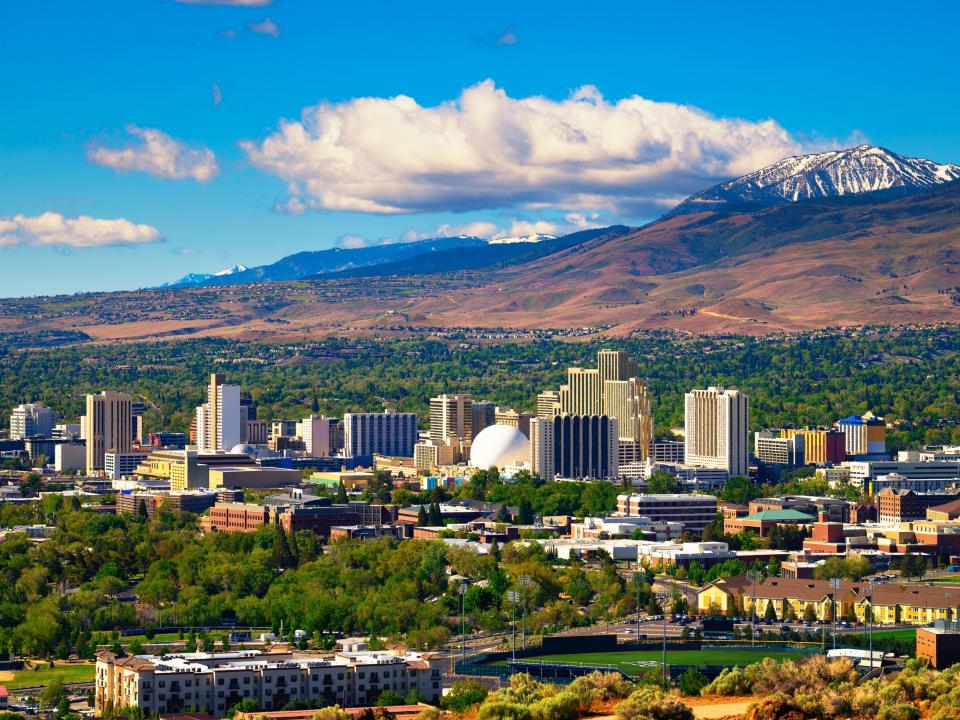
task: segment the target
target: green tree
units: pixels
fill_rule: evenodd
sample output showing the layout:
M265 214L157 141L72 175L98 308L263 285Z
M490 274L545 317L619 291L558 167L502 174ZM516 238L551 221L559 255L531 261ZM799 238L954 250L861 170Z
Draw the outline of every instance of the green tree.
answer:
M815 622L817 619L817 614L814 606L812 603L808 603L804 609L803 618L805 622Z
M668 472L661 470L656 470L647 482L646 492L653 494L671 494L681 492L682 485L677 477Z
M767 601L766 607L764 615L764 619L767 621L773 622L777 620L777 614L772 601Z
M346 488L343 480L340 480L337 491L336 502L338 504L347 504L348 498Z
M424 505L420 505L418 513L417 521L416 525L419 527L423 527L427 526L428 522L428 518L426 510Z
M682 695L687 696L699 696L703 688L707 686L710 682L707 677L700 672L695 668L691 667L679 676L677 680L678 687Z
M488 695L488 690L476 679L467 679L454 682L448 694L441 699L441 706L447 710L462 713L472 707L481 704Z
M41 692L39 698L41 708L48 710L57 706L60 702L68 697L68 690L66 686L62 675L55 675L46 685Z

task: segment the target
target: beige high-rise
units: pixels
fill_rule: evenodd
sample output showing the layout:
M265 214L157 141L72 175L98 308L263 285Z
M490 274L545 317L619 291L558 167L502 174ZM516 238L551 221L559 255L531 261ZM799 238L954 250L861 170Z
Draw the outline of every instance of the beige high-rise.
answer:
M636 361L623 350L602 350L597 354L597 368L568 367L567 382L555 395L551 390L538 395L538 417L549 418L555 415L605 415L618 420L620 464L647 461L653 439L653 424L651 406L646 384L635 376L638 370Z
M473 437L472 422L472 396L468 394L443 394L430 399L430 416L429 437L436 442L444 442L452 435L465 442L471 442Z
M93 474L104 469L105 452L127 453L131 451L132 443L132 400L130 395L111 391L105 391L98 394L86 396L86 414L83 420L82 434L86 441L86 468L88 474Z
M707 390L695 389L685 394L685 462L690 465L727 470L730 475L746 476L748 472L748 398L741 391L710 386Z

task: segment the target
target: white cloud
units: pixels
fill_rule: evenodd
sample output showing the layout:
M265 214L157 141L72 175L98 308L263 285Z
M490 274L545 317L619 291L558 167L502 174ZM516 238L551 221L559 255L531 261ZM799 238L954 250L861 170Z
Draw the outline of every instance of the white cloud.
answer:
M651 100L636 96L608 102L592 85L577 89L567 100L558 101L543 97L512 98L488 80L465 89L458 98L429 108L408 97L358 98L340 103L325 102L305 109L299 121L281 121L277 130L262 140L240 143L252 164L287 181L290 193L310 208L375 213L405 213L523 207L528 209L551 208L570 211L611 210L642 216L662 213L662 202L693 193L725 178L744 174L804 148L774 120L755 121L717 117L695 107Z
M89 148L87 155L89 161L119 171L142 171L159 178L172 179L192 178L200 183L212 180L220 171L214 152L204 147L191 147L159 130L127 126L127 132L140 140L127 143L123 148L109 148L95 145Z
M247 23L247 28L258 34L270 36L276 38L282 34L282 29L270 17L265 17L263 21Z
M125 219L100 219L83 216L68 218L57 212L47 212L37 216L30 217L22 215L0 217L0 247L13 247L21 245L86 248L154 243L163 240L160 231L148 225L133 223Z
M216 83L211 83L211 92L212 104L214 109L218 108L222 101L223 97L222 90L220 86Z
M173 0L181 4L204 5L223 6L248 7L265 7L272 4L272 0Z
M354 249L366 247L371 243L365 238L358 235L346 234L338 238L336 242L337 246L346 249Z

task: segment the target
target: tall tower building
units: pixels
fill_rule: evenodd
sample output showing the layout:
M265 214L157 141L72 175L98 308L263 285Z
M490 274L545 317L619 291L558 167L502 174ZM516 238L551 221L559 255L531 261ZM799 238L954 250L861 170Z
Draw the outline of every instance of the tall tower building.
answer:
M197 428L197 444L200 452L214 452L228 450L242 441L243 432L241 426L242 416L239 385L226 384L224 373L211 373L207 391L207 402L197 408L196 414Z
M132 415L132 400L130 395L111 391L104 391L99 394L86 396L86 414L83 419L82 434L86 441L86 470L88 474L97 472L105 469L105 453L109 451L121 453L130 453L132 445L131 431Z
M11 440L20 440L34 436L42 436L49 437L53 434L54 422L54 414L51 409L36 403L20 404L11 411L9 428Z
M530 459L533 472L545 480L552 480L557 477L576 479L604 479L617 477L619 468L619 446L617 420L603 415L561 415L551 419L535 418L530 422Z
M416 413L397 413L388 411L381 413L346 413L343 420L344 434L344 454L363 463L370 463L374 454L411 457L418 439L417 418Z
M451 434L464 442L469 442L473 439L472 418L472 397L468 394L443 394L430 399L430 415L429 438L437 442L445 442Z
M562 385L558 393L547 391L538 395L538 417L548 418L558 415L604 415L618 419L620 463L643 462L648 459L654 435L651 404L646 384L636 377L638 370L637 363L626 352L617 350L602 350L598 352L596 368L568 368L566 384Z
M310 455L316 457L324 457L332 455L331 418L314 414L296 423L296 434L303 440L306 452Z
M474 400L471 405L472 423L472 436L475 437L484 429L489 426L495 424L496 414L496 407L493 402L485 401L478 401Z
M729 390L722 387L710 387L706 390L696 389L685 394L685 456L687 464L701 467L723 469L731 475L747 476L748 470L748 439L749 413L747 396L738 390Z

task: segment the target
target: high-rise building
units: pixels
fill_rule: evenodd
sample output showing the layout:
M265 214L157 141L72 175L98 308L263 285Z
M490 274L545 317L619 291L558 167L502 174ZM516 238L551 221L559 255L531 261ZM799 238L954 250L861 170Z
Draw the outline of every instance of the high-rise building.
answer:
M653 423L650 399L645 383L636 377L637 365L627 352L615 350L600 350L597 357L597 367L587 369L576 367L568 368L566 384L562 385L559 392L545 391L538 396L537 415L543 419L564 414L575 415L604 415L618 419L620 463L644 462L648 459L653 436Z
M86 441L86 466L88 474L104 470L105 452L110 451L122 453L130 452L132 445L131 430L132 424L132 401L130 395L111 391L104 391L98 394L86 396L86 413L83 419L82 435Z
M559 391L551 390L547 390L538 394L537 401L537 416L543 418L551 418L560 413L560 395Z
M54 412L49 408L37 403L20 404L12 410L10 417L10 425L9 440L20 440L33 436L39 436L52 437L54 425Z
M516 428L529 438L531 420L537 417L535 414L531 413L518 412L508 408L498 408L495 415L495 424Z
M472 415L472 436L474 437L487 427L495 423L496 407L493 402L485 401L478 401L474 400L471 405Z
M198 449L202 452L210 452L225 451L242 442L243 435L241 422L242 418L239 386L226 383L224 373L211 373L207 392L207 402L196 409L196 437Z
M416 413L399 413L386 411L382 413L348 413L344 415L344 454L361 462L372 462L373 454L412 457L415 444L418 440L417 417Z
M803 437L804 445L804 460L806 464L813 464L842 463L846 457L846 436L842 431L831 429L797 429L789 428L781 430L781 436L787 438L799 435Z
M748 431L749 421L747 396L738 390L729 390L722 387L710 387L706 390L696 389L685 394L685 460L688 465L724 469L732 475L746 476L748 472Z
M530 423L531 465L533 472L545 480L552 480L557 477L576 479L604 479L617 477L619 465L618 420L602 415L561 415L551 419L535 418Z
M430 399L430 418L429 437L438 442L444 442L450 435L454 435L464 442L470 442L474 435L472 427L472 397L468 394L443 394Z
M332 454L331 431L331 418L313 414L296 424L296 435L303 440L307 454L316 457L325 457Z

